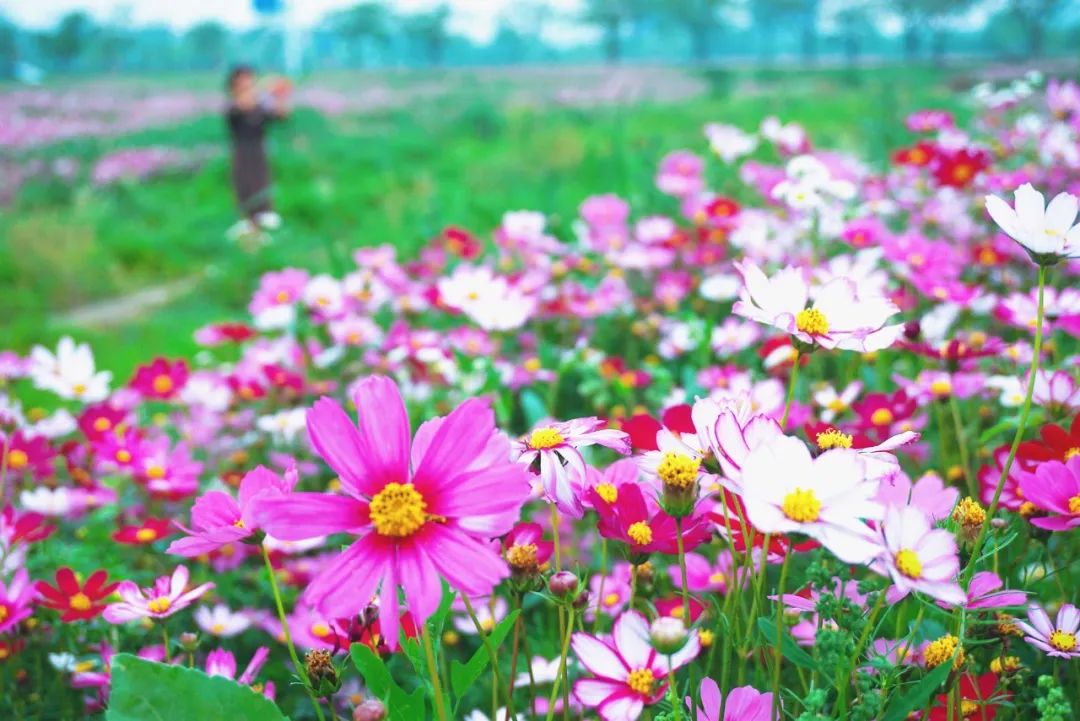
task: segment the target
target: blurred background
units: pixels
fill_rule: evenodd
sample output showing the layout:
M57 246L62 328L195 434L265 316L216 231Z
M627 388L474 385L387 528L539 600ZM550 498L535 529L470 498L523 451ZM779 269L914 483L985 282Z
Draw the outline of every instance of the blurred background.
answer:
M911 139L902 119L916 108L942 108L965 118L972 88L1010 81L1033 69L1057 76L1076 76L1080 52L1080 0L403 0L355 3L348 0L0 0L0 347L23 351L69 332L94 343L100 364L123 376L150 353L193 354L192 330L207 322L241 318L259 273L291 264L341 272L356 246L392 243L407 256L451 224L485 236L507 210L536 209L549 214L555 234L569 239L577 207L589 195L614 191L630 200L639 213L678 211L651 183L659 157L681 147L704 153L703 123L716 120L754 131L768 115L805 126L814 144L852 152L883 167L891 150ZM285 223L266 243L240 243L225 234L238 218L230 186L224 88L227 69L240 61L293 79L296 111L268 137L275 203Z

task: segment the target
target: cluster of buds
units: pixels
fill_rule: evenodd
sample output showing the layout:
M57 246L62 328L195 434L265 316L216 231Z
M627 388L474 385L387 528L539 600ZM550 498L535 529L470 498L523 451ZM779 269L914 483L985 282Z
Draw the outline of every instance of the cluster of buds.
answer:
M305 657L305 667L306 675L312 689L318 698L329 698L341 688L341 678L334 664L330 651L323 649L309 651Z
M671 516L677 519L691 515L697 502L699 494L699 473L701 465L701 458L675 451L665 451L656 469L657 475L662 482L663 490L662 499L664 510Z
M969 496L962 499L955 507L950 518L958 525L958 535L961 541L971 543L978 535L987 518L986 510L973 498Z
M569 571L561 571L552 575L548 582L548 590L554 598L568 604L576 611L583 611L588 605L590 594L587 589L582 589L580 579L573 573Z

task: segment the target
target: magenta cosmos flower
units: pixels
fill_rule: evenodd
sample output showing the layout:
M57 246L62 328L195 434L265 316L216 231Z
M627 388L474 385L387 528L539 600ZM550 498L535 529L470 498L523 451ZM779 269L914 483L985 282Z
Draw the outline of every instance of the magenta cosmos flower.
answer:
M1055 531L1063 531L1080 526L1080 455L1074 455L1064 463L1054 460L1043 462L1032 473L1021 472L1019 485L1023 498L1029 501L1039 508L1050 512L1053 515L1032 517L1030 521L1034 526Z
M771 721L773 708L773 694L760 692L749 686L734 688L729 692L725 705L718 683L710 678L703 678L700 687L701 706L697 708L696 721ZM693 699L687 696L686 705L693 712Z
M1080 611L1073 604L1065 604L1059 610L1054 623L1051 623L1049 616L1043 608L1033 604L1028 610L1028 622L1017 621L1018 627L1024 632L1026 641L1049 655L1064 658L1080 658L1080 640L1078 640L1078 629L1080 629Z
M287 472L283 479L261 465L247 474L240 483L238 500L223 491L209 491L197 499L192 507L191 520L192 529L180 528L190 535L171 543L166 552L187 557L197 557L252 536L259 529L253 514L256 499L266 496L286 496L298 480L295 470Z
M115 591L122 600L108 606L104 612L104 618L111 623L118 624L140 618L166 618L185 608L214 587L214 582L206 583L187 591L189 572L187 568L181 565L176 568L171 575L157 578L153 586L141 589L132 581L121 582Z
M36 594L34 584L30 583L28 572L24 567L16 570L7 586L0 577L0 632L4 632L12 628L30 616L32 612L32 604Z
M952 606L963 604L967 597L956 580L960 564L954 535L946 530L934 528L929 518L916 506L907 506L903 508L889 507L881 527L882 554L870 567L892 580L897 592L889 597L893 602L913 591L921 592Z
M791 334L800 341L829 349L835 348L865 352L879 351L892 345L902 334L903 324L886 325L887 320L901 309L886 297L865 292L851 279L843 277L835 278L823 287L812 289L801 270L789 266L768 278L753 262L736 263L736 268L743 277L744 285L733 308L734 313L766 325L771 325ZM807 307L813 291L814 303Z
M510 441L495 428L494 416L486 399L467 399L445 418L433 418L419 427L410 447L410 425L403 400L393 380L373 375L357 384L353 400L361 413L355 426L338 403L323 397L307 413L307 426L314 449L339 476L344 494L301 493L257 499L255 515L259 525L278 540L297 541L337 533L348 533L359 537L347 550L325 565L304 592L303 599L329 618L349 617L367 604L381 585L380 620L383 636L392 648L397 648L399 621L398 587L404 588L407 608L421 624L435 611L441 599L443 578L468 597L486 596L510 571L490 540L511 530L530 491L530 476L523 466L510 462Z
M583 490L587 471L585 462L579 449L591 445L605 446L625 455L630 451L629 435L622 431L605 428L606 422L595 417L588 417L536 427L529 436L514 442L513 453L518 463L529 466L539 459L539 474L548 500L555 503L559 510L575 518L582 517L584 510L582 502Z
M649 641L649 625L644 616L635 611L627 611L616 620L610 638L604 639L579 632L573 635L572 646L581 663L595 677L578 680L574 686L575 697L586 707L593 708L603 721L633 721L639 717L645 705L652 705L662 699L667 690L666 680L672 668L678 669L696 657L701 647L696 630L692 630L685 646L670 657L656 653Z

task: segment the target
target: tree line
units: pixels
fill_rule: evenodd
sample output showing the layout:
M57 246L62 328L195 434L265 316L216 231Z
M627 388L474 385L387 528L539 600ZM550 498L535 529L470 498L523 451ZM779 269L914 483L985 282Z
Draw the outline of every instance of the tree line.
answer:
M1080 39L1080 8L1069 0L583 0L580 12L559 14L540 0L519 0L500 18L493 38L481 44L453 30L454 11L448 4L410 15L394 11L388 2L366 1L328 14L315 27L304 30L306 69L502 64L552 62L642 61L722 63L735 60L767 64L795 59L801 64L830 58L853 64L869 58L943 61L956 54L1018 58L1074 53ZM283 40L281 27L271 21L253 29L237 30L209 20L178 32L166 26L133 27L121 21L100 21L83 12L71 12L46 31L24 28L0 16L0 78L19 77L20 68L36 68L51 73L144 72L214 70L238 59L275 67L280 59ZM592 28L591 41L568 42L560 37L570 28Z

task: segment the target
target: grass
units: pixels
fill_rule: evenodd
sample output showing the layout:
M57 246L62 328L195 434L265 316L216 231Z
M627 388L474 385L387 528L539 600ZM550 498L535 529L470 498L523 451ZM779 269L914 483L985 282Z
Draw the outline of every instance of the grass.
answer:
M7 322L0 329L0 346L25 351L34 343L52 343L65 332L93 342L100 364L124 376L151 353L192 354L191 331L208 321L240 318L259 273L289 264L339 272L350 264L353 247L392 242L407 256L449 223L487 233L507 210L525 208L549 212L556 234L568 239L578 204L591 193L614 192L629 198L638 212L676 212L674 204L651 188L658 158L677 147L706 152L701 127L712 120L753 128L769 113L805 125L818 147L842 148L879 163L908 136L901 122L907 113L922 106L963 110L946 77L929 70L864 70L854 77L840 72L765 73L711 76L716 91L681 103L583 109L514 106L499 97L509 92L504 81L497 92L457 92L441 101L366 115L329 118L301 110L270 139L277 206L287 223L271 245L252 253L224 239L224 230L236 220L224 151L192 172L104 189L40 185L27 188L17 205L0 215L0 293ZM186 276L198 278L193 291L134 320L98 327L73 327L64 321L64 310ZM157 129L106 141L73 140L41 151L46 155L94 156L109 147L165 144L186 147L224 144L223 122L207 116L174 128ZM732 179L719 178L719 189L734 192Z

